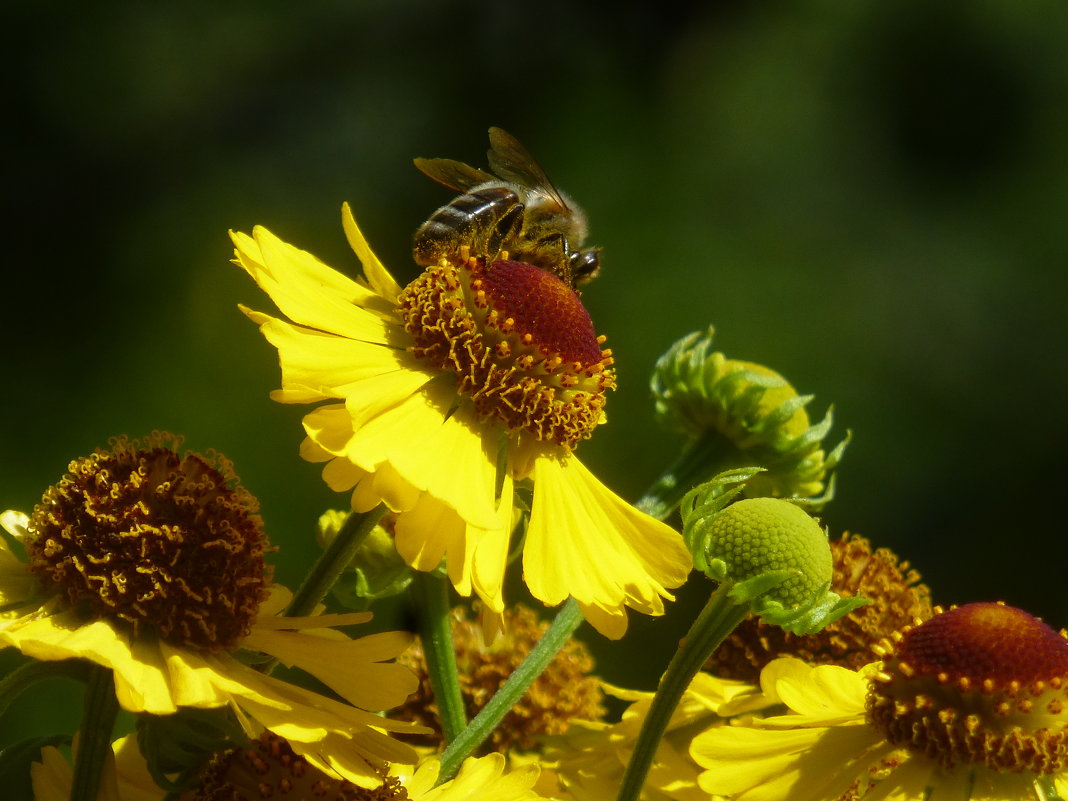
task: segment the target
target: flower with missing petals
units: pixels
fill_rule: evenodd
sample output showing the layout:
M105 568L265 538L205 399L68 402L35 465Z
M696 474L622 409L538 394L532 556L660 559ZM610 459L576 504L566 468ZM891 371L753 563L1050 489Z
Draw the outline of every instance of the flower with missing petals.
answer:
M896 801L1030 801L1068 794L1068 638L1025 612L997 603L974 603L946 611L887 640L880 649L883 660L856 671L830 665L812 667L792 658L771 662L762 675L765 693L787 706L788 714L736 721L734 726L713 728L695 737L690 752L705 769L698 782L706 792L731 798L770 801L850 801L885 799Z
M477 594L495 614L504 609L502 590L517 491L533 492L523 550L524 578L533 596L551 606L574 596L590 623L609 636L620 637L626 628L625 607L660 615L672 589L685 581L692 563L677 532L619 499L583 466L572 451L604 421L605 393L615 385L612 361L577 294L554 275L528 264L505 259L489 262L480 253L439 262L402 289L375 257L345 205L342 220L350 243L363 265L366 281L353 281L258 226L251 236L235 233L236 260L272 299L287 319L245 310L279 352L283 387L272 396L285 403L324 403L304 417L303 457L324 464L323 477L333 490L350 492L353 509L366 512L382 502L397 514L396 548L411 566L428 572L443 560L454 586L463 595Z
M708 801L708 795L696 785L700 768L689 755L688 748L694 733L710 725L719 725L728 717L754 711L770 704L758 689L744 682L720 679L705 673L698 673L674 710L640 794L643 801ZM605 685L606 693L629 704L616 723L596 720L575 720L565 735L549 738L545 759L554 766L559 783L575 801L598 801L615 797L655 694Z
M369 613L283 618L289 591L272 583L263 556L268 547L254 498L241 486L224 456L178 452L180 439L155 433L144 441L115 438L111 448L71 462L65 476L47 491L31 516L6 511L0 522L25 549L30 563L24 566L0 539L0 603L8 611L0 621L0 647L13 647L38 660L86 659L112 670L118 703L130 712L169 716L182 707L235 709L251 734L267 728L290 740L311 761L360 782L375 779L375 766L385 761L414 761L414 752L385 732L413 730L411 724L390 720L367 710L384 710L401 704L418 683L411 671L392 662L412 641L408 632L384 632L352 640L331 627L368 621ZM280 680L251 667L249 656L257 652L306 671L331 688L342 700L333 699ZM346 762L334 764L319 757L319 745L326 737L345 743Z

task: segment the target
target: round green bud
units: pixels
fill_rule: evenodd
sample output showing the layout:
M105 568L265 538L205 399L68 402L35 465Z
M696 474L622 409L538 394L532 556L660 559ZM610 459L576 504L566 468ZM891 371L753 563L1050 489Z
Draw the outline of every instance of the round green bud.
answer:
M816 520L796 505L785 500L772 498L752 498L738 501L728 506L712 518L702 536L703 546L708 563L717 565L714 572L738 584L771 572L788 571L790 576L766 593L766 601L777 602L786 610L811 602L814 596L823 594L830 585L833 571L832 555L826 533Z

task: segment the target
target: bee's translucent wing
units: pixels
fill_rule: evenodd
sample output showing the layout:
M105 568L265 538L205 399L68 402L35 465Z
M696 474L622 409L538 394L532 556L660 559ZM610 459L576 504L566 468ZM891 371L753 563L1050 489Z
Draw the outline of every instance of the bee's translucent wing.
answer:
M415 158L414 163L417 168L426 175L437 182L451 189L458 191L466 191L477 185L494 180L494 176L481 170L455 160L442 158Z
M490 148L487 154L489 167L499 177L528 189L537 190L549 195L558 201L563 208L568 206L543 169L520 142L501 128L491 127L489 130Z

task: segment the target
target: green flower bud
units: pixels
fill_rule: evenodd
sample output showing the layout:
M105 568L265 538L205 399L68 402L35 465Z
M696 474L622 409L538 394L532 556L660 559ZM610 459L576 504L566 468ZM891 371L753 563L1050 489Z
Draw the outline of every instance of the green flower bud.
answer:
M368 609L373 601L402 593L411 582L411 570L396 551L392 534L378 524L359 546L353 559L337 580L331 591L335 598L346 608L362 611ZM318 542L324 549L333 541L352 512L329 510L319 518Z
M743 485L725 491L723 486L732 482L722 476L717 481L691 492L683 502L684 537L694 552L694 562L716 581L733 585L729 595L735 603L750 603L753 612L765 620L795 634L815 632L868 600L860 598L841 598L830 590L833 562L827 535L818 522L796 504L781 499L753 498L730 503ZM745 481L745 475L738 475L733 482Z
M832 425L831 409L820 422L812 425L805 408L813 396L802 396L778 373L759 364L726 358L723 353L711 351L714 330L710 327L706 332L694 332L675 343L657 362L651 381L657 419L667 427L681 431L691 439L691 458L684 461L690 473L704 467L700 475L678 477L681 486L694 486L719 471L742 466L760 466L765 471L748 483L743 492L748 497L792 497L809 499L809 507L820 508L833 494L832 474L839 461L849 436L827 453L822 444Z

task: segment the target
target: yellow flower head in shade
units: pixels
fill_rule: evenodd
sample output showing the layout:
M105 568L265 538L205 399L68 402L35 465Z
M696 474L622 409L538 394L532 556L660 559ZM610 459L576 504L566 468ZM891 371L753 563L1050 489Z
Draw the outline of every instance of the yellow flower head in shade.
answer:
M828 624L821 631L801 636L765 622L756 615L750 615L725 639L705 665L705 669L721 677L757 682L761 669L775 658L792 655L810 664L832 664L858 669L878 658L872 649L893 632L931 617L933 610L928 587L920 582L919 574L885 547L873 551L866 538L855 535L845 535L830 542L833 565L832 590L845 597L866 597L871 602Z
M695 737L690 753L706 770L698 781L706 792L731 798L794 801L851 801L865 799L894 799L898 801L1023 801L1064 796L1068 791L1068 638L1025 612L997 603L973 603L941 613L887 641L881 650L884 659L857 672L831 665L811 667L790 658L769 663L761 678L765 693L787 706L789 714L737 721L735 726L711 729Z
M254 499L242 487L223 456L178 452L179 438L157 433L144 440L114 439L111 448L71 462L67 474L47 491L31 516L6 511L0 521L27 553L30 564L22 566L4 541L0 541L0 604L8 611L0 621L0 647L13 647L38 660L87 659L113 671L117 702L130 712L167 716L184 707L232 709L249 734L269 729L290 740L312 762L340 772L358 782L374 777L379 762L414 760L413 750L385 733L419 728L369 712L400 705L418 683L411 671L392 662L412 641L407 632L385 632L354 640L330 628L368 621L369 613L284 618L281 613L290 598L287 589L271 584L263 556L268 547ZM331 688L343 702L294 686L249 667L249 655L255 651L306 671ZM317 762L318 744L326 737L346 742L349 763Z
M514 749L531 751L547 736L563 733L574 718L597 719L604 713L600 682L592 675L593 661L586 647L579 640L568 641L493 732L489 741L494 750L506 753ZM452 631L461 691L469 720L479 712L523 661L549 627L530 610L517 605L504 612L504 632L487 646L481 627L460 609L453 614ZM441 744L440 723L422 651L417 642L399 661L412 667L421 678L420 687L394 715L399 718L413 720L437 730L434 744Z
M677 532L622 501L583 467L572 451L603 420L604 392L614 386L612 362L576 293L552 274L523 263L504 260L488 263L476 254L430 266L406 288L399 287L372 252L345 205L342 220L350 243L363 265L366 281L353 281L258 226L251 235L233 234L237 261L271 297L288 320L245 310L279 352L283 386L272 397L287 404L327 401L304 417L303 457L324 464L323 478L333 490L351 492L352 508L363 513L383 502L397 514L396 547L415 569L432 570L444 559L452 583L462 595L478 594L495 614L504 610L502 590L517 484L531 484L533 497L523 550L524 578L533 596L551 606L574 596L590 623L609 636L620 637L626 629L625 606L656 615L689 573L691 560Z
M98 801L227 801L259 801L270 798L292 801L467 801L485 798L494 801L540 801L543 797L534 788L540 774L536 762L509 770L500 753L466 760L455 778L435 786L439 766L437 760L428 760L415 769L402 765L387 765L374 782L361 787L336 774L322 771L276 735L265 733L245 747L218 752L210 761L191 790L171 796L154 784L133 735L114 742L102 778ZM30 767L35 801L68 801L74 776L70 762L53 745L42 748L41 760Z
M626 689L604 685L608 694L629 704L618 722L610 723L593 720L575 720L565 735L549 738L545 758L547 763L554 765L559 782L576 801L598 801L615 797L653 699L653 693ZM700 672L690 684L673 713L642 790L641 798L647 801L708 801L708 795L697 786L700 769L687 752L694 733L729 716L753 711L769 704L758 688L743 682L720 679Z

